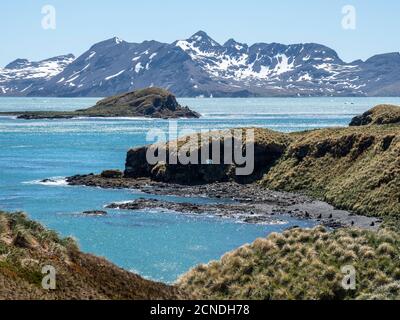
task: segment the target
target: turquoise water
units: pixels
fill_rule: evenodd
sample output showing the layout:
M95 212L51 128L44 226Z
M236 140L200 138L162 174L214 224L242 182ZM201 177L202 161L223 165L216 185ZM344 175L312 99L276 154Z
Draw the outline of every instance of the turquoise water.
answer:
M293 225L310 227L314 224L285 217L282 224L260 225L241 224L236 221L207 216L201 217L162 211L110 211L107 217L88 217L80 215L81 211L99 209L110 202L132 200L143 196L165 199L173 201L206 202L210 199L199 198L193 199L184 197L184 189L181 197L158 197L127 190L104 190L93 188L64 186L61 177L82 173L98 172L106 168L118 168L123 169L126 151L131 147L144 145L146 134L150 128L168 129L168 122L164 120L124 119L90 119L26 121L0 116L0 209L12 211L21 210L28 212L30 217L67 236L74 236L84 251L103 256L122 267L153 279L172 283L178 276L197 264L219 258L224 253L275 231L281 231ZM287 132L317 128L347 125L352 117L379 103L400 103L400 99L381 98L338 98L274 99L181 99L181 104L187 104L205 116L200 120L179 120L178 125L179 130L189 129L198 130L249 126L264 127ZM97 99L0 98L0 111L23 110L73 110L93 105ZM59 177L60 184L44 185L37 182L42 179Z

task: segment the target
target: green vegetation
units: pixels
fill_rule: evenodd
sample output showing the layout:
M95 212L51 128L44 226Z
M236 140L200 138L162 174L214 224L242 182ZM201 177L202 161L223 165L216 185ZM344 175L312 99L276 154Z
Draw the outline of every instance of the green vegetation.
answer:
M400 216L400 210L400 125L387 125L385 126L355 127L339 129L325 129L291 135L293 141L289 146L286 152L264 177L262 182L267 188L291 191L301 191L322 199L340 208L345 208L364 215L383 216Z
M311 230L292 229L281 234L271 234L267 239L257 239L253 244L244 246L227 254L219 261L214 261L206 265L200 265L183 276L179 281L179 286L188 292L195 292L198 299L265 299L269 300L292 299L308 300L333 299L400 299L400 288L399 284L400 276L400 237L398 231L387 225L377 232L354 229L342 229L329 233L322 226ZM341 269L348 264L356 269L356 290L345 290L342 284L345 275Z
M138 276L116 267L104 259L80 252L74 240L69 238L62 239L57 234L30 220L22 213L9 214L0 212L0 282L2 286L0 290L0 299L121 299L125 300L144 299L175 299L185 297L176 288L162 284L145 280ZM56 290L44 290L41 285L43 277L42 268L48 265L53 266L56 271Z

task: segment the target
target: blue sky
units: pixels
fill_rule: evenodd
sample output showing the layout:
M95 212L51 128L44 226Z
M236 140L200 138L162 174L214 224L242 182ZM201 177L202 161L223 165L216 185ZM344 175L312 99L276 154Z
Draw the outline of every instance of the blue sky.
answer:
M115 36L130 42L139 42L152 39L167 42L186 38L199 30L204 30L217 41L223 42L232 37L238 41L250 44L257 42L277 42L284 43L315 42L327 45L336 50L344 61L350 61L360 58L365 59L377 53L400 51L400 20L398 16L400 9L400 1L396 0L306 0L302 1L286 0L273 1L265 0L203 0L199 1L167 0L138 1L118 0L107 1L97 0L41 0L18 1L5 0L0 2L0 24L1 36L0 67L17 58L25 58L36 60L67 53L81 54L96 42ZM52 5L56 8L57 30L44 30L41 26L42 15L41 10L46 3ZM343 5L354 5L357 15L356 30L344 30L341 25Z

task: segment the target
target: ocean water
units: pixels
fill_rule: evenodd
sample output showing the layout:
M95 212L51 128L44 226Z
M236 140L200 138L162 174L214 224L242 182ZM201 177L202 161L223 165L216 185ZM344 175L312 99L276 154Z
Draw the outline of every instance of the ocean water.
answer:
M165 120L143 119L89 119L25 121L7 117L0 117L0 210L25 211L32 218L57 231L64 236L74 236L83 251L103 256L120 266L149 278L172 283L177 277L197 264L220 258L223 254L244 244L275 231L281 231L293 225L312 227L313 221L301 221L284 216L280 224L262 225L239 223L235 220L163 211L122 211L108 210L108 217L87 217L80 213L86 210L101 209L110 202L131 200L143 197L151 197L170 201L207 202L214 201L206 198L187 198L182 191L182 197L165 197L146 195L134 190L105 190L94 188L65 186L62 178L71 175L98 172L107 168L123 169L126 152L129 148L146 144L146 135L151 128L168 130L169 122ZM201 119L183 119L178 121L178 134L184 134L185 130L219 129L245 126L264 127L285 132L298 131L325 127L346 126L354 115L361 113L380 103L400 104L400 98L309 98L287 99L272 98L268 99L180 99L181 103L189 106L203 115ZM9 98L0 98L0 111L45 110L72 110L92 106L99 99ZM58 179L58 183L42 184L38 182L46 178Z

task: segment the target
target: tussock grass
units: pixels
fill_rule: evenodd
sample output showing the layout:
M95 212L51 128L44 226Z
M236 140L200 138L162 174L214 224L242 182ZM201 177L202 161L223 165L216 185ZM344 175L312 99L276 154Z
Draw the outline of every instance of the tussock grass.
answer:
M376 232L354 229L342 229L330 233L321 227L310 230L295 229L279 234L272 234L266 239L260 238L253 243L227 254L219 261L214 261L207 265L202 265L193 269L179 279L178 285L188 292L197 293L197 298L204 299L271 299L275 300L284 299L350 299L365 298L370 299L383 296L388 299L399 297L398 282L400 274L400 264L399 259L393 259L400 256L400 235L386 227ZM346 291L341 284L344 276L340 269L346 265L353 265L357 272L357 287L355 291ZM298 240L294 244L290 241L294 239Z
M400 214L400 125L395 125L342 128L319 130L292 135L293 141L289 146L285 154L264 176L261 183L268 188L288 191L303 192L326 201L340 208L348 209L361 214L377 216L395 216ZM390 137L390 144L386 143Z

